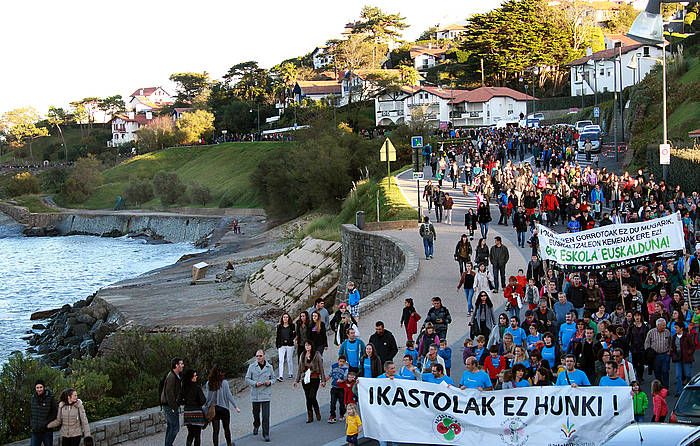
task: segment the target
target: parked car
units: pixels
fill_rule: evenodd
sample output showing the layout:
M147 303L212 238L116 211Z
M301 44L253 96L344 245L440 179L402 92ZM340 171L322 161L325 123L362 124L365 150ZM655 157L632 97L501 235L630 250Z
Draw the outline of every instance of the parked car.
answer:
M669 423L700 425L700 373L692 378L684 388L676 403L669 417Z
M607 437L601 446L695 446L700 445L700 428L695 426L678 425L661 423L633 423L618 429Z
M527 119L535 119L544 120L545 118L544 114L539 112L537 113L531 114L527 116Z
M582 132L596 132L600 133L601 131L601 127L598 125L588 125L583 128Z
M601 149L601 145L600 134L599 132L585 132L580 134L578 142L578 152L584 152L584 147L587 140L591 142L592 147L591 153L599 153Z
M576 130L580 133L582 132L585 126L589 125L593 125L593 122L590 120L580 120L582 121L577 121L575 124Z

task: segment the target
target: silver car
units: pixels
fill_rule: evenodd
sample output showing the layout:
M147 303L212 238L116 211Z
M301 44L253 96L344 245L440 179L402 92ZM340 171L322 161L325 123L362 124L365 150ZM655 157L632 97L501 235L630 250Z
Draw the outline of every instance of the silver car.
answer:
M608 436L608 437L600 446L700 446L700 427L685 425L658 423L632 423L617 430Z

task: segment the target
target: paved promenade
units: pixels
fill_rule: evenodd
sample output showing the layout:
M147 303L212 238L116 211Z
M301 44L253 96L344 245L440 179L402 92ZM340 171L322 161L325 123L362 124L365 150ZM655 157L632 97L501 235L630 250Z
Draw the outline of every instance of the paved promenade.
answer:
M418 233L418 224L415 230L395 230L382 232L407 242L412 247L421 260L417 279L401 296L389 301L367 314L361 314L359 325L362 340L367 341L374 330L374 323L378 320L384 321L387 330L393 333L399 346L399 352L395 359L399 361L404 351L405 333L399 324L405 297L413 297L418 312L424 318L429 309L431 296L440 296L451 313L453 321L448 330L448 340L453 351L452 376L460 376L465 367L461 363L463 339L467 334L466 302L463 291L455 289L460 278L458 264L453 258L454 248L460 236L464 231L464 214L467 208L475 205L474 196L463 197L460 189L453 190L445 181L446 191L452 195L455 201L452 225L436 222L437 240L435 246L435 257L431 260L424 260L422 241ZM271 406L271 445L344 445L344 423L331 424L326 423L330 399L328 388L320 388L318 396L323 418L320 423L305 424L306 414L303 392L301 388L294 389L290 380L273 385L273 400ZM245 390L236 395L242 413L232 413L231 429L236 445L250 445L262 443L261 436L255 437L251 436L252 420L249 391ZM517 269L525 266L529 250L517 248L513 229L491 223L488 238L489 246L493 244L493 238L499 234L510 251L510 261L506 270L507 275L515 274ZM412 205L417 208L417 190L410 171L396 178L400 188ZM161 446L164 442L164 434L143 438L132 443L139 446ZM336 357L337 348L333 346L324 355L327 369ZM185 444L186 431L183 427L174 443L179 446ZM211 427L203 432L203 444L211 444ZM502 292L492 297L497 308L503 305ZM220 434L219 443L224 444L223 434ZM474 237L473 247L479 237ZM425 183L421 181L421 190Z

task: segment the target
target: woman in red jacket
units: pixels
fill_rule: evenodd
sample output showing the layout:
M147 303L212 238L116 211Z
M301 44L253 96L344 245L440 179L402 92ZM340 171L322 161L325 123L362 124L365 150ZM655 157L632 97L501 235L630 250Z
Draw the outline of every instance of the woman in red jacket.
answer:
M402 312L401 326L405 328L407 340L413 341L413 336L418 332L417 327L417 322L422 318L416 311L413 300L412 298L405 298L405 305Z
M504 289L504 297L507 303L506 307L510 317L517 317L520 321L520 306L522 303L522 298L524 294L524 290L519 285L515 276L509 276L508 285Z

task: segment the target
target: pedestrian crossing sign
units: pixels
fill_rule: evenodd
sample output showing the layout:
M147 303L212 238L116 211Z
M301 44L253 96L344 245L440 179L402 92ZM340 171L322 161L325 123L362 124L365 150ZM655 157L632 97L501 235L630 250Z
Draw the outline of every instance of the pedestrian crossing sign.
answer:
M412 137L411 138L411 147L414 149L423 147L423 137L421 136L414 136Z

